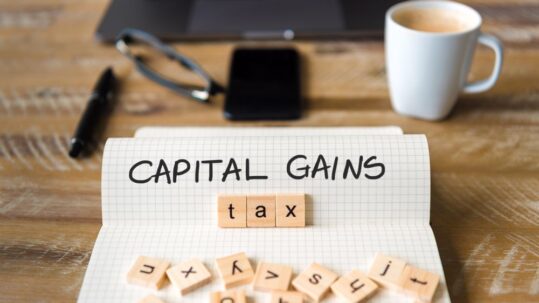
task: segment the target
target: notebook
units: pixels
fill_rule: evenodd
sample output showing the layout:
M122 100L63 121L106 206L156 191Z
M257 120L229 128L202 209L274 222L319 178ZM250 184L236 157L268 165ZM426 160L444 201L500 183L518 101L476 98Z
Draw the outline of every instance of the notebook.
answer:
M103 224L94 248L79 296L78 302L136 302L152 292L166 302L209 302L210 292L224 289L215 265L215 259L239 252L245 252L255 268L259 261L287 264L298 274L314 261L343 275L354 269L366 272L377 252L402 259L417 267L439 274L442 279L435 295L435 302L450 302L437 246L429 223L430 209L430 172L427 140L424 135L402 135L399 128L363 129L329 129L325 128L297 130L283 128L227 129L193 128L148 128L138 132L136 138L109 139L105 147L102 172L102 200ZM218 193L259 194L299 192L308 195L306 228L257 228L223 229L217 226L216 198ZM127 284L126 275L136 258L141 255L165 259L174 264L197 257L203 261L213 275L211 283L183 297L170 283L158 292ZM170 168L178 158L191 162L220 159L224 163L213 167L211 182L208 167L189 171L169 181L164 174L145 183L134 183L132 178L141 182L156 174L160 159ZM360 156L367 158L376 157L372 163L383 164L383 173L380 165L362 170L358 177L351 174L343 175L346 162L357 164ZM414 302L411 298L396 292L381 290L368 302ZM253 302L269 302L269 294L253 291L251 285L243 287ZM230 175L223 181L226 166L233 158L242 172ZM246 180L247 158L251 174L268 176L262 180ZM130 174L130 170L141 161L150 161L152 165L140 165ZM339 302L331 293L323 302Z

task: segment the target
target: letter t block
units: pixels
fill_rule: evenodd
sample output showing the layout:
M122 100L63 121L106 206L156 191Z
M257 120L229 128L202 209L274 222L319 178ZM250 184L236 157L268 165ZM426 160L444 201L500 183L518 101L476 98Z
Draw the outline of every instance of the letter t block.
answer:
M247 225L247 213L246 215L247 208L246 195L218 195L218 226L225 228L241 228L241 227L245 228Z

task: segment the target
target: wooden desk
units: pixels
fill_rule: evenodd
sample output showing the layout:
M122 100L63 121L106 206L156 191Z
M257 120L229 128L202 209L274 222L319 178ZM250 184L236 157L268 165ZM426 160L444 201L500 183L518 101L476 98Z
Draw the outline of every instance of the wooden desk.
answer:
M432 165L432 223L440 250L450 293L454 302L539 302L539 3L535 0L507 1L467 0L485 16L484 30L498 35L506 45L504 70L497 86L486 94L462 96L452 116L442 123L431 123L398 116L391 110L384 71L383 45L381 41L296 43L303 56L304 93L309 103L305 118L291 122L230 123L222 117L222 98L208 106L183 99L142 78L114 48L94 43L93 32L108 1L76 1L42 0L14 1L0 0L0 301L11 302L32 301L63 302L76 300L101 221L100 204L100 152L89 159L75 161L67 157L67 144L98 74L106 65L114 65L122 77L120 100L107 131L107 136L131 136L138 127L150 125L268 125L314 126L400 125L406 133L426 133L429 141ZM238 43L198 43L178 46L183 53L195 58L218 80L225 84L231 50ZM473 66L472 78L480 78L489 73L494 55L480 48Z

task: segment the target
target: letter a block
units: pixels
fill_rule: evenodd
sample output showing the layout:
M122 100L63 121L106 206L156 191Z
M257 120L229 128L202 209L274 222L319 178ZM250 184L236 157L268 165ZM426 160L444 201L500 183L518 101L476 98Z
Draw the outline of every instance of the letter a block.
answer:
M232 291L214 292L211 295L211 299L210 303L245 303L247 302L245 292L244 290L230 290Z
M276 222L275 219L276 214L275 211L275 195L247 195L247 227L275 227Z
M254 279L254 283L253 288L258 291L283 291L288 290L293 271L291 267L285 265L268 263L260 262L257 267L257 270Z
M416 297L419 300L423 302L431 302L435 293L435 291L439 283L440 278L438 275L407 265L404 270L401 276L400 283L402 290L409 295Z
M299 292L291 291L275 291L277 292L272 292L271 301L271 303L303 303L303 294Z
M384 287L394 289L400 289L400 278L403 271L406 265L405 262L396 258L386 256L378 253L375 257L374 261L371 266L368 276L375 281L383 285Z
M180 292L182 296L210 282L211 280L211 274L207 269L202 262L196 259L194 259L189 261L181 263L167 270L166 273L168 277L171 282Z
M224 281L225 289L228 289L242 285L250 283L253 279L254 273L249 260L244 252L217 259L216 261L218 270L221 276Z
M165 280L165 273L171 263L158 259L143 256L139 256L130 270L127 275L127 279L128 283L133 284L144 286L152 289L157 290L162 286Z
M365 299L369 296L378 288L377 284L372 281L364 274L357 270L353 270L353 271L338 279L331 287L332 291L338 296L342 298L345 302L352 303L357 303Z
M320 301L329 289L333 282L337 279L338 275L330 270L318 264L313 263L304 271L294 279L292 283L295 288L300 291L306 295L312 300L316 302Z
M225 228L235 228L233 227L243 228L247 226L247 219L246 214L247 208L246 195L218 195L218 226Z
M305 227L305 194L276 194L276 226L281 227Z

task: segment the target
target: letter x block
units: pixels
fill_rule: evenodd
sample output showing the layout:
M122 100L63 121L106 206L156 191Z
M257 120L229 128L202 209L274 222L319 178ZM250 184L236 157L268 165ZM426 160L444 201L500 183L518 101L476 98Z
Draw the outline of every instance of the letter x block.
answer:
M254 274L253 270L249 261L245 253L241 252L236 254L225 257L220 258L216 260L217 267L220 274L224 282L225 289L228 289L247 284L251 282L253 278Z
M408 294L415 297L423 302L431 302L435 293L437 287L439 283L440 277L436 274L432 273L407 265L404 270L401 276L400 280L400 284L403 291Z
M298 290L302 292L306 295L312 300L316 302L320 301L329 289L333 282L337 279L338 275L330 270L318 264L313 263L304 271L294 279L292 283L294 287Z
M305 227L305 194L276 194L276 227Z
M170 263L166 261L158 259L143 256L139 256L134 264L131 268L127 275L127 279L128 283L133 284L144 286L152 289L157 290L162 287L165 280L165 273L170 265Z
M284 291L288 290L293 271L291 267L285 265L268 263L260 262L257 267L257 270L254 279L254 283L253 288L258 291Z
M371 266L368 276L375 281L387 288L396 289L400 289L400 278L403 271L407 263L403 261L396 258L386 256L379 253L375 257L374 261Z
M225 228L239 228L247 226L247 214L246 195L224 195L220 194L218 197L218 226Z
M171 282L180 292L182 296L210 282L211 280L211 273L207 269L202 262L196 259L194 259L189 261L183 262L167 270L166 273L168 277Z
M275 291L277 292L272 292L271 301L271 303L303 303L303 294L299 292L293 291Z
M345 302L352 303L357 303L363 300L371 295L378 288L377 284L372 281L364 274L357 270L353 270L353 271L338 279L331 287L332 291L338 296L342 298Z
M243 290L230 290L232 291L217 292L213 292L211 295L211 303L247 303L246 298L245 291Z

